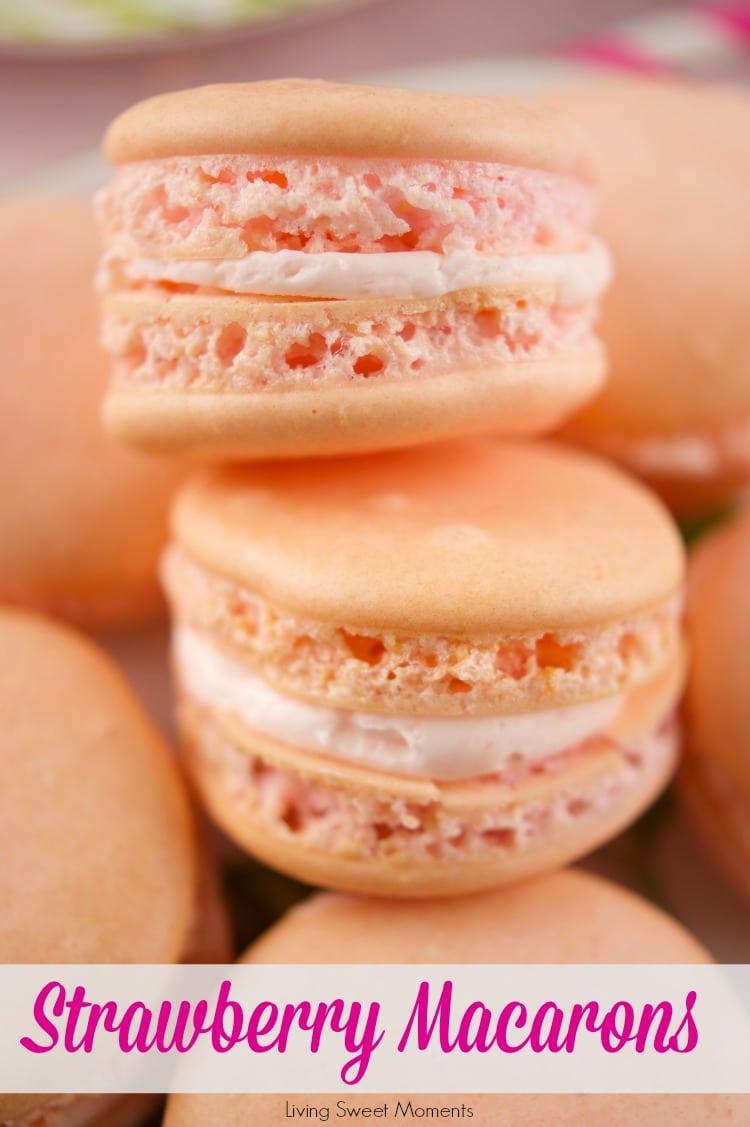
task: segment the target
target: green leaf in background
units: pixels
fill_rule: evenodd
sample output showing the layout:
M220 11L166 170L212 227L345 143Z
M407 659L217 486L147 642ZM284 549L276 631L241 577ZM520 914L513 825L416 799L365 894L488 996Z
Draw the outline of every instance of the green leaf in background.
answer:
M679 521L680 530L687 547L692 547L697 540L732 517L737 510L737 505L726 505L708 513L684 519Z
M227 28L309 8L326 7L332 0L27 0L22 4L17 0L0 0L0 41L22 44L74 45L79 44L93 45L172 33Z

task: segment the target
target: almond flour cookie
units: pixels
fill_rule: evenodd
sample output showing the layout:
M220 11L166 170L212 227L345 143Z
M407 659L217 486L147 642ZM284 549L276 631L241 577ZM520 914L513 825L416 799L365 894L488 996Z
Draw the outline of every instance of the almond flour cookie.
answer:
M605 963L702 963L710 961L705 949L678 923L646 901L608 882L573 869L538 878L514 887L464 898L459 905L437 901L406 903L321 894L292 909L243 955L243 961L259 964L382 964ZM386 1114L367 1119L374 1123L395 1125L412 1122L469 1122L475 1127L579 1127L584 1123L621 1127L661 1127L672 1122L682 1127L745 1123L750 1111L749 1096L636 1094L456 1094L360 1095L355 1090L333 1095L173 1095L169 1100L164 1127L281 1127L289 1122L286 1104L330 1106L333 1122L340 1097L353 1117L364 1108L386 1104ZM397 1102L436 1109L422 1114L396 1109ZM471 1109L471 1115L460 1113L461 1104Z
M553 444L503 444L484 439L361 458L212 471L191 481L178 496L164 574L174 622L174 657L187 764L212 816L236 841L271 865L310 882L348 890L403 896L449 895L501 884L580 856L620 830L650 803L672 773L678 746L673 711L684 678L680 621L683 549L666 510L650 494L608 465Z
M372 451L485 430L530 434L552 428L593 395L604 377L603 355L593 329L598 299L609 277L608 255L590 233L594 194L583 146L573 127L552 112L514 101L292 80L196 88L152 98L126 111L109 128L104 147L116 170L98 205L107 250L102 274L104 340L113 360L113 379L104 409L109 429L118 437L149 449L192 453L214 460L286 458Z

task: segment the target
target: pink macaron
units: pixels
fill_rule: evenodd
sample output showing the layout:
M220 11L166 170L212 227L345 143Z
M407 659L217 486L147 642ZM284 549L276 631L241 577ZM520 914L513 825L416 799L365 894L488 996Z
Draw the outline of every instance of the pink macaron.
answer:
M451 895L513 881L580 856L632 821L663 788L674 769L678 745L675 711L685 670L681 636L683 547L667 513L652 495L608 464L552 443L506 443L483 438L359 458L212 470L189 481L177 498L164 576L173 616L175 665L185 760L212 816L238 843L274 867L327 887L405 897Z
M750 625L750 512L746 508L737 518L699 542L691 563L687 625L692 657L685 707L687 753L679 778L679 791L688 816L718 864L746 896L750 897L750 665L747 642Z
M243 955L243 960L256 964L399 963L433 964L556 963L702 963L710 960L704 948L674 920L644 900L604 880L569 869L502 890L464 898L459 904L434 901L411 903L372 900L328 894L317 895L290 911ZM471 1123L473 1127L577 1127L589 1123L598 1127L713 1127L746 1124L750 1116L750 1097L694 1094L460 1094L413 1093L362 1095L355 1090L333 1095L177 1095L170 1097L164 1127L281 1127L291 1122L290 1105L297 1107L297 1122L338 1121L365 1119L370 1124L398 1125L412 1122Z
M169 748L148 720L131 689L100 648L65 625L16 610L2 609L0 613L0 940L0 961L7 963L162 963L222 961L229 954L226 921L215 873L199 839L187 787ZM0 1123L14 1127L132 1127L154 1112L153 1095L0 1094Z
M113 379L105 404L106 423L115 436L150 449L194 453L216 460L301 457L371 451L486 430L531 434L553 427L594 394L604 377L603 354L594 330L597 304L610 272L607 253L590 232L594 195L585 149L576 130L556 113L512 101L287 79L279 81L205 87L161 95L126 110L109 128L104 147L116 170L98 205L107 250L102 274L104 340L113 360Z
M178 462L123 449L102 431L99 404L107 376L107 360L98 343L99 330L93 279L99 252L98 237L87 198L7 199L0 204L0 297L3 313L0 347L0 481L0 601L23 605L90 626L127 625L156 613L161 607L156 565L166 534L168 500L185 472Z
M612 250L616 267L613 285L603 302L601 330L610 358L610 379L569 425L567 436L624 464L652 484L677 511L687 513L711 509L733 499L750 481L750 326L747 315L746 278L750 244L747 192L750 181L750 98L742 89L682 80L609 76L545 95L545 101L575 118L586 129L599 175L600 211L595 225Z

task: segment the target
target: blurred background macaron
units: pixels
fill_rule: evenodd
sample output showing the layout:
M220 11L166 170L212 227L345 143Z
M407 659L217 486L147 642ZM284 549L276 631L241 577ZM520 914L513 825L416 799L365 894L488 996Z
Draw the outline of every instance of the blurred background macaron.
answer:
M356 892L404 896L454 895L526 877L584 854L631 822L664 787L675 766L678 746L675 710L684 677L681 618L684 554L675 526L657 498L609 464L552 443L503 443L485 438L355 459L212 470L191 479L177 497L163 573L173 616L173 650L186 764L214 820L238 843L270 865L309 882Z
M681 925L641 898L599 878L574 870L565 870L506 889L463 898L459 907L446 901L399 902L320 894L292 909L243 955L243 961L260 964L315 963L491 964L496 963L703 963L711 960L706 951ZM447 1120L452 1105L468 1104L472 1109L471 1122L478 1127L577 1127L587 1122L615 1127L662 1127L669 1122L685 1127L744 1121L750 1110L750 1097L699 1095L428 1095L419 1101L444 1110ZM284 1095L175 1095L169 1098L164 1127L279 1127L287 1121ZM395 1096L363 1096L347 1092L344 1099L354 1115L357 1107L390 1101L392 1112ZM295 1096L295 1103L334 1104L336 1097ZM399 1122L391 1113L380 1122Z
M687 625L691 656L691 666L685 702L686 754L679 778L679 792L688 818L725 874L750 898L750 647L750 511L744 509L739 516L700 541L691 560Z
M595 226L610 246L616 266L613 284L603 303L601 332L609 353L610 377L600 393L567 425L567 436L618 460L653 484L677 511L688 513L711 509L733 498L750 479L750 319L747 314L747 265L750 260L750 214L746 203L750 178L750 99L744 91L684 80L609 77L545 95L545 100L577 120L589 135L599 179L599 216Z
M0 887L0 961L7 963L159 963L219 961L228 955L226 924L211 863L202 853L187 790L167 746L143 714L137 699L103 653L93 643L61 624L13 609L0 611ZM0 1120L14 1122L24 1111L35 1122L120 1125L136 1122L154 1101L139 1096L0 1096Z
M4 958L37 961L118 961L174 961L181 956L194 907L196 860L195 834L186 791L165 745L142 714L139 705L114 668L93 644L61 624L13 610L2 610L0 617L3 730L0 736L2 865Z
M220 906L201 856L203 850L183 778L168 746L146 717L137 698L107 656L89 640L62 624L17 610L1 610L0 615L0 691L3 725L0 735L0 839L3 928L2 962L175 962L211 947L205 936L219 935ZM224 939L214 944L216 953L226 953Z
M154 612L161 603L155 569L166 531L166 512L170 496L184 472L176 462L122 450L103 433L99 418L100 403L107 376L107 361L98 344L99 331L93 281L98 259L98 241L88 199L62 198L0 201L0 476L0 601L25 605L88 625L125 624Z

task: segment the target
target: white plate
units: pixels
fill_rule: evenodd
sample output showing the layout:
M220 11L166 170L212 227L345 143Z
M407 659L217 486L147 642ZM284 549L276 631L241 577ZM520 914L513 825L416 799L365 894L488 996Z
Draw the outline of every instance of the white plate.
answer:
M218 43L241 34L260 32L292 19L307 19L369 0L134 0L0 0L0 56L37 58L95 56L126 52L160 50Z

